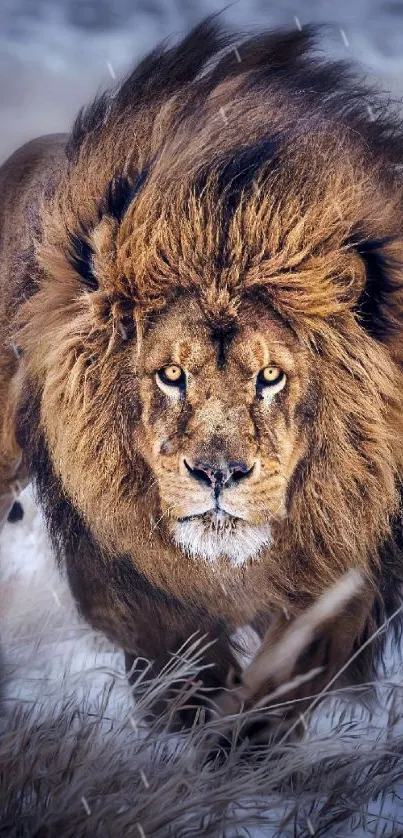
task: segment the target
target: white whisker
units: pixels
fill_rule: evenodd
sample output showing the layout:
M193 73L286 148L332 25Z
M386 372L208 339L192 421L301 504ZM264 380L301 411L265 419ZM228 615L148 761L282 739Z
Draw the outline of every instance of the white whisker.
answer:
M155 523L151 526L150 531L150 536L151 538L153 532L157 529L159 525L164 518L164 517L168 515L169 516L173 508L173 506L169 506L165 511Z

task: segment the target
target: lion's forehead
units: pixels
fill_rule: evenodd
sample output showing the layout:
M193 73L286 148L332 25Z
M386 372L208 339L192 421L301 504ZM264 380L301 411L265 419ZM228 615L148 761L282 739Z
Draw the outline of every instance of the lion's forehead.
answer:
M178 300L158 316L143 342L143 364L144 372L151 373L169 363L177 364L195 375L202 373L209 376L220 366L228 370L236 368L238 373L246 377L252 376L268 364L277 364L283 368L285 372L291 372L294 368L302 350L291 330L281 323L274 313L264 310L256 304L247 304L240 309L228 330L224 327L218 327L204 314L198 300ZM223 364L218 364L218 357L220 350L219 341L223 342L225 355Z

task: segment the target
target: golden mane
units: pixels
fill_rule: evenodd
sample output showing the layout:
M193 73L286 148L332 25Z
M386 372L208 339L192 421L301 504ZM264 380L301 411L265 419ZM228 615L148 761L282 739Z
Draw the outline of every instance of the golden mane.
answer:
M222 33L216 22L206 21L177 46L153 52L115 91L104 95L79 116L67 142L65 163L42 190L33 264L38 286L19 310L15 340L22 349L30 396L20 406L19 437L30 471L39 487L57 543L68 556L69 576L84 613L131 652L133 643L121 594L91 580L91 567L117 567L117 555L125 562L125 585L142 585L149 602L155 596L181 614L174 638L193 628L201 607L206 631L222 619L231 628L275 604L296 613L352 566L363 571L368 581L368 610L357 609L357 623L350 633L350 650L393 605L402 571L400 548L400 483L403 455L402 380L402 127L393 112L344 65L323 61L314 52L314 31L263 34L242 42ZM312 359L312 394L303 420L307 449L288 490L288 521L262 566L233 574L223 570L219 596L216 573L179 558L166 540L150 543L144 532L145 503L158 505L153 494L143 497L149 475L129 425L138 422L142 407L129 382L128 344L136 345L158 315L181 298L196 298L211 328L228 330L247 300L273 311L297 337ZM125 534L134 507L138 516L138 552L130 559ZM77 560L75 527L91 560ZM91 527L94 508L101 522L96 533L108 559L103 558ZM158 657L158 639L147 652Z

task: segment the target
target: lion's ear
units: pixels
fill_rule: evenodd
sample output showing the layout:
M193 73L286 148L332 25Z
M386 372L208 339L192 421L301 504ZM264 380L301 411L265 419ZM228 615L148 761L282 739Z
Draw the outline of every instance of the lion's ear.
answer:
M353 241L348 243L356 250L364 264L365 272L365 281L356 303L355 308L360 323L372 336L381 341L387 342L389 337L403 326L401 319L403 288L403 243L394 237L372 238L355 236Z

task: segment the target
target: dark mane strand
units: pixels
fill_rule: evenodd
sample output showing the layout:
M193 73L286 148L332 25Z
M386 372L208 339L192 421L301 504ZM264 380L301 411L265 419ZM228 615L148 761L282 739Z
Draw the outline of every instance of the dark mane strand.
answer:
M340 123L360 137L370 153L381 158L388 165L401 162L402 134L398 105L384 99L376 88L363 80L363 76L347 62L326 60L316 46L324 26L306 26L300 31L279 30L264 32L244 40L240 34L225 32L214 15L201 23L180 43L170 47L163 43L149 54L120 85L100 96L78 115L66 147L66 153L70 162L77 162L84 141L96 142L113 131L117 121L127 119L128 126L142 107L156 111L176 93L184 94L177 103L176 124L178 128L187 117L193 118L219 84L237 79L244 97L253 92L260 92L264 98L275 84L278 96L287 98L301 131L306 118L306 130L315 123L323 125L323 119L331 124Z
M141 190L148 176L148 169L143 169L138 175L133 184L127 177L119 175L112 179L108 185L105 197L99 208L99 217L106 215L113 217L119 224L122 220L127 209L130 204Z
M94 291L99 288L99 284L93 272L93 251L89 243L79 236L70 232L68 233L69 245L67 253L68 259L73 268L79 275L83 283L89 290Z
M254 190L258 191L259 186L257 178L269 165L274 165L280 149L275 135L242 148L236 149L222 161L219 167L217 182L221 213L221 243L218 256L218 267L222 269L229 261L232 255L228 251L228 244L227 240L229 225L238 206L244 194Z
M74 122L73 127L66 145L65 152L67 160L73 164L77 161L80 149L84 139L98 129L105 123L107 114L112 100L112 92L106 91L96 98L89 107L83 107L79 112Z
M81 110L74 124L66 149L67 159L71 162L77 161L83 141L91 134L97 135L103 128L109 116L115 119L122 115L127 110L131 111L144 103L148 104L158 98L165 99L183 86L191 83L205 68L208 61L230 44L231 40L229 35L222 32L215 15L212 15L192 30L185 39L175 46L168 49L162 43L140 62L129 76L116 88L102 94L87 108Z
M394 240L390 238L369 239L359 235L355 235L349 240L364 261L366 274L366 282L365 287L356 304L357 315L365 329L374 337L380 339L397 327L393 320L384 313L383 306L388 304L388 298L401 287L390 276L390 260L383 249Z

